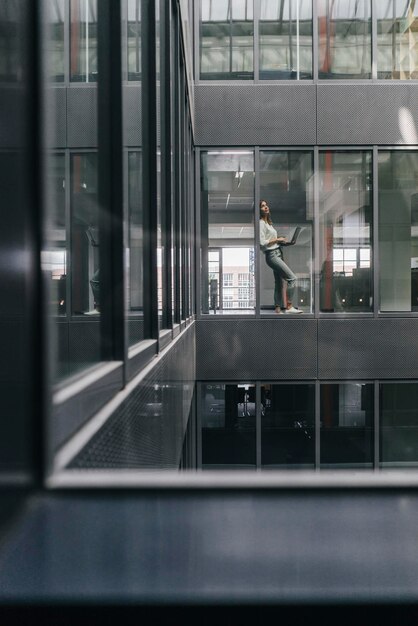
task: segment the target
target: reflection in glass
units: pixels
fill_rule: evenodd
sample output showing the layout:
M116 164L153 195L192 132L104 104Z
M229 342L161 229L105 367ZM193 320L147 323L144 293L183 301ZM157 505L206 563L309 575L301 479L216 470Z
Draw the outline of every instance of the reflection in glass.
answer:
M315 384L283 384L279 385L265 384L261 386L261 461L263 466L298 467L310 468L314 466L315 456L314 414L315 410Z
M255 386L240 384L215 384L202 384L201 405L202 452L202 466L207 468L215 466L255 466L256 460L255 438L256 432Z
M70 80L76 82L90 82L97 81L97 0L71 0L70 43Z
M46 21L47 35L45 50L47 56L48 70L48 76L51 81L58 82L63 82L65 77L64 62L64 31L65 9L65 0L46 0L44 13Z
M97 178L97 153L71 154L71 247L72 269L72 314L99 314L100 310L99 246L99 216Z
M200 79L253 79L253 35L254 31L253 16L253 0L206 0L201 0L200 40Z
M320 172L319 185L320 233L319 250L321 266L320 281L320 310L326 312L364 312L372 310L372 276L371 272L372 246L372 159L370 151L324 151L319 154Z
M141 152L128 152L128 196L129 218L129 263L128 286L128 304L129 308L128 317L128 340L130 346L143 339L144 335L143 320L143 214L141 180L142 175Z
M23 80L21 68L21 51L19 46L21 42L22 17L23 5L13 2L3 2L0 2L0 82L15 82Z
M67 311L67 246L65 198L65 154L49 154L47 158L47 165L46 169L48 202L49 212L47 222L47 236L48 246L43 255L43 268L50 284L49 292L52 315L65 315Z
M260 62L260 79L312 79L312 0L306 0L261 0L259 28Z
M283 259L297 277L296 286L292 305L305 312L311 312L312 308L312 226L313 204L313 153L302 151L260 151L260 199L266 201L270 209L272 220L279 236L285 236L289 241L298 225L301 229L295 245L282 247ZM274 279L272 271L267 265L263 257L260 263L260 301L262 309L272 309L274 304Z
M321 384L320 407L320 445L321 467L371 467L373 462L373 426L374 404L374 384L337 383L335 384Z
M409 80L418 78L418 5L414 2L402 0L379 0L376 4L377 26L377 75L379 79L394 79Z
M254 157L252 152L245 151L210 151L201 154L201 205L202 313L237 310L251 312L255 306L254 265ZM232 275L232 278L224 282L224 275Z
M319 61L318 78L343 79L351 78L364 79L371 78L371 0L358 0L354 2L343 0L318 0L318 26L319 48Z
M418 152L404 151L395 152L381 151L378 158L379 171L379 244L380 296L380 310L385 311L418 311Z
M128 52L128 80L136 81L141 80L141 0L127 0L128 4L127 42Z
M396 467L418 466L418 382L410 383L380 383L380 460L381 466Z

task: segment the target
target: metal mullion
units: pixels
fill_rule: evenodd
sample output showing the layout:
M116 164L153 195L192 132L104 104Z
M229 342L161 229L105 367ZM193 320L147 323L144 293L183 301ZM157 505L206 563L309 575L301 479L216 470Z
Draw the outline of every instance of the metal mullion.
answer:
M175 309L174 320L177 324L181 323L180 279L180 252L179 248L180 244L180 168L180 156L179 152L180 138L179 124L180 120L179 105L180 58L179 25L179 17L177 5L173 4L176 9L174 12L174 30L175 34L174 51L174 61L175 65L174 76L174 114L175 126L174 130L175 160L174 176L175 180L175 190L174 237L175 279Z
M65 220L66 242L66 313L67 322L69 320L72 314L72 234L71 211L71 186L72 182L71 177L71 154L69 150L65 150L64 160L65 158Z
M260 148L256 145L254 153L254 158L255 180L254 179L255 189L254 197L255 201L254 214L255 224L254 233L255 237L254 248L255 269L254 276L256 284L255 296L256 300L256 308L255 312L256 318L260 318L261 314L261 309L260 296L261 292L260 283L261 279L260 264L260 258L261 254L260 247L258 244L260 235L259 213L260 191Z
M99 202L101 210L99 219L100 245L99 252L100 266L101 316L101 348L103 360L126 360L124 314L124 287L123 216L122 113L121 65L121 13L120 0L100 0L98 7L98 124Z
M377 146L374 146L372 156L372 200L373 212L372 238L373 254L371 255L373 266L373 288L372 292L373 296L373 309L374 317L377 318L379 313L380 305L379 263L379 217L378 194L378 150Z
M158 217L155 208L157 204L157 158L156 97L155 10L155 0L144 0L142 4L141 36L142 76L142 140L143 146L142 179L144 215L144 295L148 295L144 300L144 320L145 338L158 339L158 304L157 273L157 223Z

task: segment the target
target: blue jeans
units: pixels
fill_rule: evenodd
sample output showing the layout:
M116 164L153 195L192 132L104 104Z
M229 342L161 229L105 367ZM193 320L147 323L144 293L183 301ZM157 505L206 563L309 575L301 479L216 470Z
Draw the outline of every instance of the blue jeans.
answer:
M293 297L296 280L296 276L283 260L280 248L269 251L268 249L265 253L266 263L273 270L275 279L274 300L274 305L283 309L287 308L288 303L290 305Z

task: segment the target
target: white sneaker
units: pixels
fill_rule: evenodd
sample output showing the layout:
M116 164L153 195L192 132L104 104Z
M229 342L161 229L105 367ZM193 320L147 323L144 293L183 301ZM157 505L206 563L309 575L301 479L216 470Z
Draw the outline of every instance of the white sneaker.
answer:
M299 314L303 313L303 311L295 308L293 306L283 312L286 314Z

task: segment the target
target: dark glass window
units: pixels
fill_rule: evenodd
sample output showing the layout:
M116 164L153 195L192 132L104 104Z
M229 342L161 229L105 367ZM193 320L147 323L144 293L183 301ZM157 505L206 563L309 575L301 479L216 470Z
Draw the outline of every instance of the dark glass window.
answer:
M219 384L215 383L202 385L201 406L202 450L202 466L207 468L215 466L238 466L245 467L256 465L256 451L255 444L256 430L255 385L235 384Z
M128 54L128 80L136 81L141 80L141 0L127 0L128 4L127 42Z
M65 6L65 0L48 0L44 3L45 7L45 16L47 32L47 36L44 41L47 66L48 79L54 82L63 82L65 78L65 51L64 47L65 43L64 38Z
M262 384L261 389L261 462L263 466L313 468L315 460L315 439L314 428L315 420L314 416L315 408L315 384Z
M144 338L143 302L143 216L142 193L142 156L140 152L128 152L128 196L129 218L129 263L128 286L128 341L131 346Z
M380 462L382 467L400 467L417 466L418 462L418 382L408 383L380 383Z
M320 436L320 460L321 468L349 468L356 467L371 468L373 463L373 453L374 431L373 426L374 404L374 385L369 383L332 383L328 384L321 384L320 399L320 421L321 425Z

